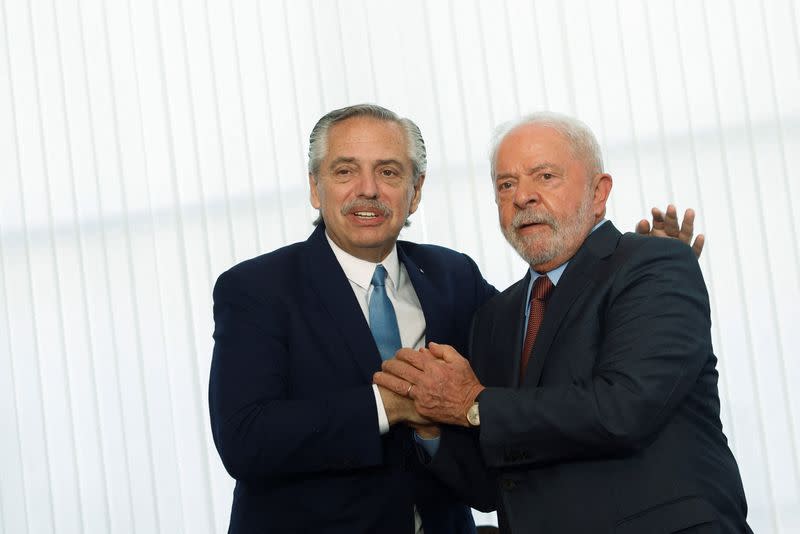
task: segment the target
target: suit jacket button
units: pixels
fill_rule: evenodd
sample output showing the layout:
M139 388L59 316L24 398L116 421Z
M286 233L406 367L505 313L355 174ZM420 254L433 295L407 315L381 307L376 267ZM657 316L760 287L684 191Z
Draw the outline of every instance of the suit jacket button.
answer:
M509 491L514 490L516 487L516 482L513 480L508 479L504 479L502 482L502 486L504 490Z

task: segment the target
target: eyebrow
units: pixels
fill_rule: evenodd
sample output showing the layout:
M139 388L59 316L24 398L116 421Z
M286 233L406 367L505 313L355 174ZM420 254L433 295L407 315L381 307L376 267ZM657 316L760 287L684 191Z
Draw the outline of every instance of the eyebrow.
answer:
M335 159L330 163L329 168L332 168L341 163L354 163L356 162L356 158L350 157L339 157Z
M556 171L561 172L562 171L561 167L553 163L548 162L544 162L531 168L526 169L524 172L525 175L532 175L546 169L552 169ZM495 180L516 177L517 173L511 172L497 175Z
M354 157L346 157L342 156L336 158L330 163L329 168L333 168L337 165L344 163L351 163L358 164L358 160ZM384 159L375 161L375 166L388 165L398 165L401 169L405 169L405 167L401 161L394 159Z
M384 159L382 160L377 160L375 166L388 165L396 165L400 167L402 169L406 168L405 167L401 161L394 159Z
M547 162L538 165L526 171L526 174L534 174L538 172L542 171L546 169L550 169L561 172L562 168L560 166L553 163Z

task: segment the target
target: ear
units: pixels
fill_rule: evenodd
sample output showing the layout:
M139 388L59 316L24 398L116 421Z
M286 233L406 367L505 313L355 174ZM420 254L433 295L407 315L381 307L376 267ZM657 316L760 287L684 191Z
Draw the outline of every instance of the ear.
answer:
M321 204L319 199L318 186L313 174L309 173L308 176L309 180L310 192L310 203L315 209L319 209Z
M594 192L592 206L593 204L593 214L597 217L604 216L606 209L606 204L610 194L613 184L613 180L610 174L604 173L593 176L593 190Z
M416 211L421 200L421 192L422 188L425 178L425 174L421 174L417 182L414 186L414 190L409 209L409 215L414 213Z

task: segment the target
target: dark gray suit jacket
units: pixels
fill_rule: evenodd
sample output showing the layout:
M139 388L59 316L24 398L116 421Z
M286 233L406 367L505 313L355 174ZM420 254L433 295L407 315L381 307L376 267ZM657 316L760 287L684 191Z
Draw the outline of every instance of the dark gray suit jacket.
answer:
M517 385L528 276L488 302L474 318L469 351L472 366L487 389L479 396L481 421L480 431L445 429L440 448L430 467L455 487L462 488L462 498L479 509L498 509L502 531L519 533L656 533L701 528L714 532L748 532L745 497L736 463L728 447L719 418L716 359L712 352L708 297L699 266L690 248L676 240L654 239L632 234L621 235L609 221L590 235L570 262L549 301L522 385Z

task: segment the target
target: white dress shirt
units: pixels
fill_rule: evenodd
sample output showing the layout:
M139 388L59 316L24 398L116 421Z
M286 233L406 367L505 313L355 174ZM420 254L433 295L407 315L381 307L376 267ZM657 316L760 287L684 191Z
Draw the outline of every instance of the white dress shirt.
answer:
M337 260L345 273L367 323L369 325L369 300L372 294L371 279L378 264L383 265L387 272L386 289L388 297L394 308L398 323L402 347L419 348L425 345L425 332L426 324L422 308L404 265L400 263L396 246L392 248L390 254L379 263L374 263L357 258L346 252L333 242L326 232L326 237ZM373 385L380 433L385 434L389 429L388 418L377 386Z

